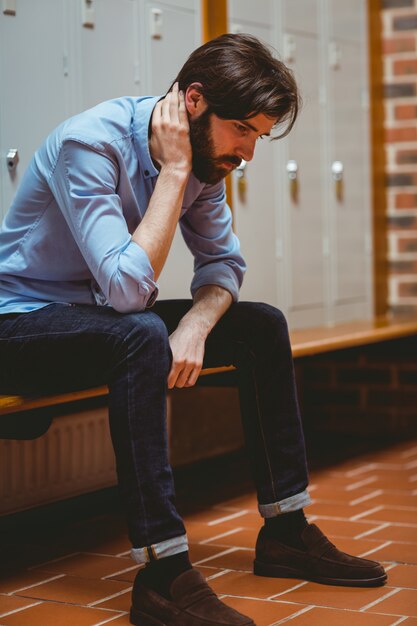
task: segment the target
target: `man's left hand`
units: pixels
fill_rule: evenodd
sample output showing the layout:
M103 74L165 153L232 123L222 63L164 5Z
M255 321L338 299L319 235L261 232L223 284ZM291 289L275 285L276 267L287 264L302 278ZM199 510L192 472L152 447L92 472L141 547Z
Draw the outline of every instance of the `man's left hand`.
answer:
M173 356L172 366L168 378L168 388L171 389L175 387L190 387L195 385L201 370L203 362L206 336L206 332L197 324L189 323L191 324L180 324L176 330L170 335L169 340Z

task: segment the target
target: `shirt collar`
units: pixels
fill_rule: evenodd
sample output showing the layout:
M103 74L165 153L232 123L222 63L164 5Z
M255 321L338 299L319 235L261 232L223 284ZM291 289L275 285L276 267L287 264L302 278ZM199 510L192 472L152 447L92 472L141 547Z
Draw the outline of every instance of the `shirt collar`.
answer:
M145 179L158 176L159 171L155 166L152 160L149 149L149 136L148 138L150 120L155 106L161 96L155 97L146 97L137 101L133 124L133 129L135 150L139 161L142 167L142 174Z

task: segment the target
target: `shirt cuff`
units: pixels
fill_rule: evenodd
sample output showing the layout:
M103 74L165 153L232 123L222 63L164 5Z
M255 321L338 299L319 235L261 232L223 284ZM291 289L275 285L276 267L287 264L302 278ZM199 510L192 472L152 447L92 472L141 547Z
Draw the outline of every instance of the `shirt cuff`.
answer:
M191 292L193 297L198 289L203 286L210 285L216 285L225 289L231 293L234 302L238 302L240 284L236 275L232 268L223 264L214 263L197 269L191 284Z

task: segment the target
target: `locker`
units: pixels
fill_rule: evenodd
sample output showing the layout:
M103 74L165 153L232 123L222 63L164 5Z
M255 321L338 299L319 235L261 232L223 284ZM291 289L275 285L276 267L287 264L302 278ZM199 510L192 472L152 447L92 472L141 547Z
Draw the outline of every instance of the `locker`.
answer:
M22 176L33 153L44 138L57 124L70 114L69 107L69 92L67 58L67 40L65 24L65 6L63 0L19 0L15 16L5 15L0 11L0 82L1 88L0 111L0 162L2 185L0 200L2 217L10 205ZM7 166L6 156L10 148L18 150L19 161L15 170L10 173Z
M276 230L275 217L275 203L273 183L275 171L273 142L266 138L257 142L253 160L247 164L243 172L244 190L238 173L233 173L233 202L235 230L240 240L242 252L248 267L241 290L240 299L267 302L278 306L277 283L277 269L275 243ZM236 1L230 3L229 17L230 15L229 28L232 32L247 32L257 37L266 44L273 45L273 30L268 23L262 24L260 20L270 20L273 8L270 0L263 0L262 5L257 5L255 12L252 4L247 4Z
M201 44L200 6L198 0L192 0L179 2L175 1L171 2L163 2L145 1L143 14L146 62L148 80L147 85L147 93L151 95L164 95L191 52ZM159 280L159 298L190 298L190 286L193 275L193 258L182 237L179 227L178 227L165 265ZM152 26L155 19L153 10L159 11L158 15L161 22L161 34L158 38L152 35Z
M137 48L138 31L137 6L136 0L100 0L93 3L94 11L94 24L91 28L83 26L82 11L82 2L74 2L70 1L68 7L71 17L70 23L73 35L72 57L76 70L78 99L77 111L87 109L105 100L128 95L140 95L144 69L141 65Z

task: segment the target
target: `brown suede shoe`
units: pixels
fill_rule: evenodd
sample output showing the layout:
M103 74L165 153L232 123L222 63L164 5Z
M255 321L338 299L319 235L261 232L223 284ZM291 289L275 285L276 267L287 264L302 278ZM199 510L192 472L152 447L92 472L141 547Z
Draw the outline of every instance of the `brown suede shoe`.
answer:
M333 545L316 525L312 524L307 526L302 533L301 538L306 548L304 551L287 546L273 539L266 537L264 527L260 531L256 546L256 558L254 564L254 574L261 576L291 578L297 578L331 585L369 587L382 585L387 581L387 576L383 567L377 562L348 555L340 551Z
M132 593L132 607L130 613L130 620L132 624L139 626L256 626L253 621L221 602L200 573L194 568L179 575L172 584L170 591L172 600L168 600L157 593L147 588L142 584L140 574L136 577Z

